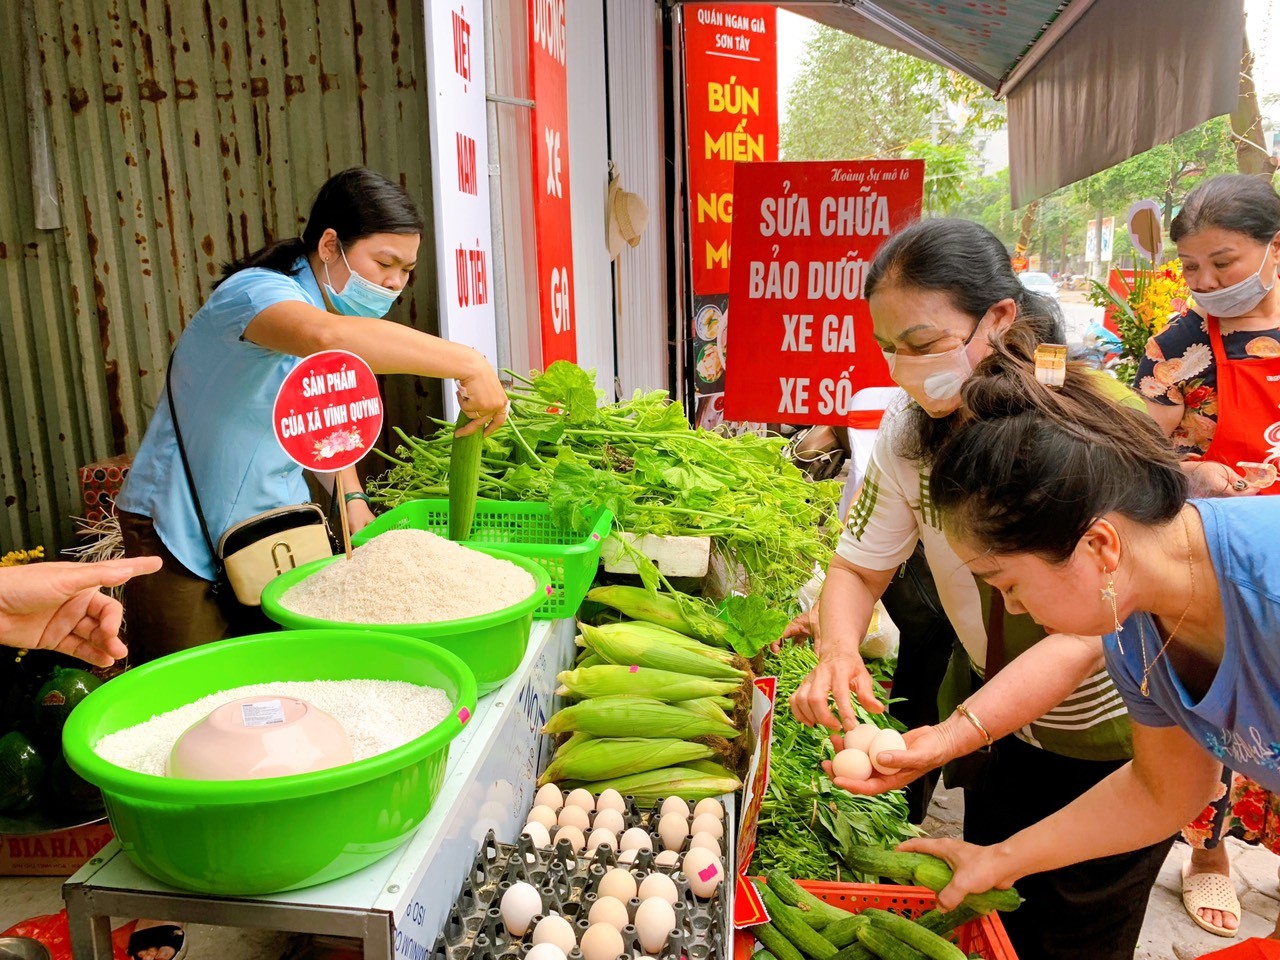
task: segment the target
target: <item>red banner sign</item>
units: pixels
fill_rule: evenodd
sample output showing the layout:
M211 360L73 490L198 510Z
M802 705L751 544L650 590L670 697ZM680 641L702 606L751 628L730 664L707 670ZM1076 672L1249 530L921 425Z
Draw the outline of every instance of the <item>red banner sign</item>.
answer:
M556 360L577 361L574 305L568 135L566 0L529 0L531 90L535 105L532 111L534 199L539 300L544 368Z
M277 439L289 457L306 469L321 473L341 471L357 463L371 448L383 427L383 407L374 373L364 359L344 351L325 351L304 358L281 385L274 405L273 422Z
M866 272L878 248L889 235L920 215L924 164L918 160L869 161L738 164L735 174L736 214L733 227L734 263L729 291L735 319L729 334L735 362L726 366L725 418L776 423L846 425L855 393L863 388L893 385L872 332L870 313L863 292Z
M743 4L739 5L688 5L684 9L686 92L686 125L688 149L692 290L695 295L722 294L729 291L730 231L734 210L734 163L777 160L778 142L776 9L767 6Z

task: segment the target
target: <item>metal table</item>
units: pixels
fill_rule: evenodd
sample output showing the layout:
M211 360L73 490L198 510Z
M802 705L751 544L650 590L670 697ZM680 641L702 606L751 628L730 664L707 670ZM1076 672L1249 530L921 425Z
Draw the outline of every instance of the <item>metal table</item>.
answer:
M557 672L573 660L573 621L535 622L526 656L517 671L503 686L480 701L474 718L453 744L440 796L420 828L399 851L355 874L316 887L268 896L241 898L205 896L176 889L154 880L134 866L114 840L63 885L75 960L111 960L110 919L134 917L359 938L367 960L422 959L429 953L484 836L491 828L499 838L513 840L532 801L536 774L547 746L539 731L552 711Z

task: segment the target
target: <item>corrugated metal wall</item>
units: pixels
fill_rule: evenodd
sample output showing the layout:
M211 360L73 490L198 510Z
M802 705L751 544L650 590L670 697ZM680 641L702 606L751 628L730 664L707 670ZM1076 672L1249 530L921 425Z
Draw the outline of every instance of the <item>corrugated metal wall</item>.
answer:
M664 214L663 155L663 102L666 95L663 82L661 36L661 8L655 3L632 0L607 0L608 55L612 157L618 166L624 189L640 194L648 206L650 222L638 248L625 247L619 261L621 280L618 327L618 376L625 396L637 389L674 388L668 381L666 248L669 234Z
M27 65L26 77L40 91L30 116L24 109L24 70L0 70L0 187L10 198L0 206L0 336L3 346L0 472L6 501L0 515L0 549L22 544L66 544L70 515L79 513L76 466L137 447L157 396L172 341L207 294L221 264L274 238L299 234L315 190L333 172L363 162L401 181L429 215L422 6L390 0L81 0L19 0L0 6L0 63ZM29 132L46 126L61 224L52 230L36 227L32 168L42 155ZM414 380L387 386L391 420L419 430L418 411L436 401L436 385ZM428 330L434 325L435 281L430 271L421 271L394 317ZM421 260L435 261L426 235Z

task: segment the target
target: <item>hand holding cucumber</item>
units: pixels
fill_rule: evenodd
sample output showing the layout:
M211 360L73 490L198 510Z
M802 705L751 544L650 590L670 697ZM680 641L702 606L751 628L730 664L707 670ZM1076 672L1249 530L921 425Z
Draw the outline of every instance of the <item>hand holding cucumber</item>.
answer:
M1011 888L1021 875L1010 861L1005 845L980 846L953 839L911 839L897 848L898 852L927 854L942 859L952 868L953 875L949 883L937 893L939 908L945 912L956 908L970 895Z

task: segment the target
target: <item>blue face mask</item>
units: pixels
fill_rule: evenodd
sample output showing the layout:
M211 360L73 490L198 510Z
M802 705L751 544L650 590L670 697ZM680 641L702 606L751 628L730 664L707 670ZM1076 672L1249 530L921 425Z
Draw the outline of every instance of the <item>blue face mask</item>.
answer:
M326 281L324 288L334 308L342 315L378 318L384 317L398 298L399 293L381 286L363 277L351 268L345 256L345 251L340 247L340 252L349 272L349 278L340 294L333 288L327 261L325 265Z

